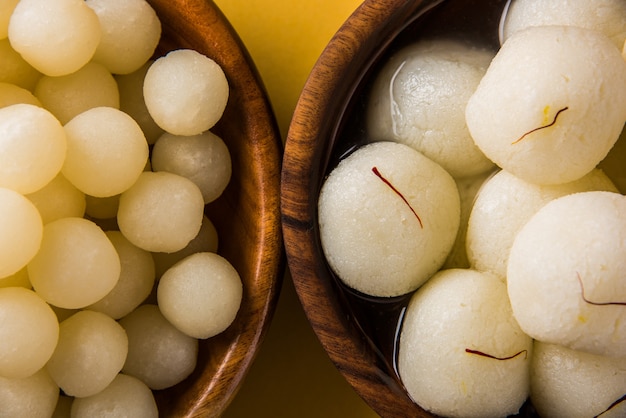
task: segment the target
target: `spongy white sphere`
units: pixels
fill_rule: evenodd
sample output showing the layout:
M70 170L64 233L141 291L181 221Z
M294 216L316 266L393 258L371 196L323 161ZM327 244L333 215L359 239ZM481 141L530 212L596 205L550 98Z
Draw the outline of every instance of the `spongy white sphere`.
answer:
M191 136L178 136L166 133L159 138L154 145L151 156L152 170L157 171L165 171L181 175L191 180L200 188L205 203L212 202L220 196L228 184L232 174L232 164L229 150L222 139L209 131L202 134Z
M71 409L71 416L74 418L89 418L96 417L119 418L133 417L134 418L158 418L158 409L153 395L150 389L142 382L137 378L123 374L118 374L112 382L102 391L89 397L74 399Z
M67 395L79 397L91 396L105 389L113 380L121 370L126 358L128 350L128 339L124 330L116 321L104 314L88 310L80 311L61 322L59 333L59 340L56 348L46 367L52 378Z
M143 172L133 186L121 195L118 210L118 223L120 230L130 242L139 247L149 251L168 252L175 252L185 247L198 233L202 224L204 204L200 190L192 181L176 174L165 172Z
M65 129L67 136L67 154L62 169L64 176L80 190L89 195L99 197L107 197L122 193L133 185L144 169L148 156L148 145L139 125L127 114L117 109L109 107L96 107L88 110L78 115L65 125Z
M204 252L194 254L184 259L166 271L161 278L158 285L158 304L162 313L173 325L186 334L198 339L205 339L221 333L234 321L241 304L243 289L241 279L236 269L223 257L214 253Z
M475 92L469 100L466 110L467 125L476 144L487 156L502 168L531 183L544 184L557 184L576 180L591 171L607 154L617 140L626 120L626 95L622 94L626 89L626 65L619 52L606 36L594 31L572 26L543 26L529 28L512 35L498 52Z
M197 135L211 128L221 117L225 109L229 94L228 82L222 69L215 61L196 51L187 49L179 49L171 52L155 61L151 66L146 74L143 88L145 102L148 109L155 122L167 132L177 135Z
M35 290L48 302L58 307L71 309L82 308L95 302L111 291L119 279L121 267L119 257L113 245L100 227L85 218L69 217L56 220L45 225L40 250L27 266L30 280Z
M161 35L161 23L154 10L146 0L86 0L86 4L97 14L102 30L102 37L93 56L93 60L106 66L113 74L127 74L135 71L149 60L154 52Z
M27 265L33 258L39 250L43 235L43 225L41 217L35 205L24 196L10 189L0 188L0 229L2 233L0 237L0 277L5 277L15 273Z
M596 191L579 193L558 198L546 204L521 228L511 247L507 270L508 291L514 314L522 329L532 337L538 340L596 354L615 357L626 356L626 311L622 305L626 299L626 283L623 279L626 263L624 252L626 245L626 197L618 193Z
M119 108L120 104L119 93L116 82L111 73L101 64L94 62L90 62L71 74L56 77L42 76L38 81L34 91L35 95L41 102L43 106L57 117L60 122L64 125L77 115L89 109L96 107L106 107Z
M89 309L107 314L114 319L118 319L130 313L146 299L152 290L155 280L155 270L153 258L150 253L133 245L118 231L107 231L106 234L120 256L121 268L119 280L113 289L105 296L94 304L90 305Z
M570 349L562 346L535 341L534 346L531 373L531 398L533 405L541 417L570 418L599 417L597 416L617 418L626 416L626 406L623 402L608 410L609 407L626 393L626 357L614 358L596 355Z
M164 389L180 382L190 375L196 366L198 350L198 340L183 333L174 327L161 313L157 305L146 304L139 307L128 315L119 321L126 331L129 339L129 350L127 359L122 371L141 380L152 389Z
M65 159L67 144L65 131L59 121L48 111L38 106L27 104L16 104L0 109L0 146L2 150L0 154L0 187L8 187L24 194L31 193L43 187L59 173Z
M473 142L465 122L465 109L467 102L483 76L494 54L489 51L471 47L461 42L445 40L430 40L416 43L404 48L391 57L377 76L369 96L367 110L367 133L376 141L382 140L397 141L411 146L442 166L454 177L471 176L490 169L493 165Z
M30 91L12 83L0 82L0 108L15 104L29 104L42 107L41 103Z
M0 376L7 378L24 378L32 375L42 368L53 354L59 337L59 325L55 314L46 302L33 291L19 287L0 288L0 334Z
M69 74L79 69L91 59L101 38L101 32L98 18L94 11L88 7L83 0L20 0L14 10L9 23L8 36L12 46L29 63L38 70L47 75L56 76Z
M466 240L466 248L470 264L473 268L483 271L489 271L505 280L509 252L517 233L528 220L542 207L550 201L562 196L578 192L593 191L618 191L610 180L600 169L595 169L588 174L577 180L565 184L543 186L526 182L504 170L498 172L483 185L475 200L469 219Z
M339 163L333 170L323 184L318 201L320 237L324 254L331 268L346 285L361 292L376 296L395 296L407 293L422 285L444 262L455 240L460 220L460 198L453 178L440 166L409 146L393 142L380 142L365 145Z
M616 46L621 49L626 38L626 3L622 0L514 0L510 5L503 27L503 42L516 32L532 26L561 25L577 26L599 31L612 40Z
M59 397L59 388L49 375L44 367L34 374L24 378L19 378L9 379L0 377L0 405L2 405L2 410L0 410L0 417L4 418L25 417L52 417Z
M47 185L33 193L25 195L35 206L38 210L44 224L59 219L67 217L83 217L86 209L86 197L84 193L79 190L60 173L54 178Z
M398 370L403 383L413 400L423 408L437 415L451 417L501 417L516 414L528 396L532 339L522 332L512 315L505 284L493 275L465 269L440 270L412 296L404 316L398 350Z

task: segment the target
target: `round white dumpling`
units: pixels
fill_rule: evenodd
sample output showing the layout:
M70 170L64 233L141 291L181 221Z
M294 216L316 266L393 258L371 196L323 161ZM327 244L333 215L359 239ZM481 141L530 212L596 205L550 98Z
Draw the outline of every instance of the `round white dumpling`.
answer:
M59 333L59 340L56 348L46 367L52 378L67 395L78 397L92 396L106 388L122 369L128 352L128 339L122 326L113 319L102 313L86 310L78 312L61 322Z
M66 217L83 217L86 209L86 196L72 184L60 173L54 178L47 185L33 193L25 195L37 208L44 224L59 219Z
M460 198L454 179L437 164L407 145L391 142L379 142L363 146L345 159L333 170L323 184L318 200L320 238L325 257L333 271L346 285L363 293L375 296L395 296L407 293L419 287L443 264L455 240L460 220Z
M440 271L413 295L407 308L402 325L398 353L398 371L404 385L413 400L423 408L435 414L448 417L480 418L508 416L517 413L528 396L532 339L522 332L512 315L505 284L493 275L465 269L451 269Z
M227 103L229 95L229 88L227 79L222 69L215 61L196 51L187 49L181 49L173 51L158 59L151 65L146 74L143 87L144 97L147 108L155 122L167 132L177 135L197 135L211 128L221 118Z
M503 42L514 33L532 26L560 25L577 26L599 31L612 40L617 47L621 49L626 38L626 2L621 0L514 0L509 7L503 27Z
M199 339L205 339L221 333L234 321L241 304L243 289L241 279L236 269L224 258L217 254L208 252L204 252L191 255L176 264L165 272L159 281L157 293L159 307L162 313L173 325L186 334Z
M520 230L511 247L507 271L508 292L515 317L524 331L532 337L538 340L596 354L617 357L626 355L626 287L623 275L626 270L625 250L626 246L626 197L617 193L596 191L572 194L553 200L540 209Z
M65 159L67 146L67 138L62 125L50 112L38 106L27 104L14 104L0 109L0 164L0 187L7 187L24 194L35 192L52 180L60 171Z
M565 184L541 186L527 182L504 170L500 171L485 183L478 194L470 214L466 239L467 256L473 269L492 272L505 280L509 252L518 231L540 208L553 199L576 192L593 191L618 191L610 180L599 168L577 180Z
M183 333L173 326L161 313L157 305L146 304L139 307L128 315L120 320L120 324L125 328L129 341L129 349L127 359L122 371L127 374L138 378L151 388L156 390L170 387L180 382L190 375L196 366L198 351L198 340Z
M77 70L87 63L93 56L101 37L101 31L98 18L94 11L87 6L84 0L20 0L14 10L9 23L8 36L12 46L28 62L38 70L47 75L56 76L69 74Z
M0 288L0 351L0 377L11 378L24 378L32 375L42 368L53 354L59 338L59 326L56 316L48 304L33 291L19 287Z
M146 385L137 378L123 374L118 374L112 382L102 391L92 396L81 398L77 398L73 401L71 409L71 416L74 418L88 418L97 417L120 418L126 417L141 418L158 418L158 409L152 392Z
M42 107L41 102L28 90L12 83L0 82L0 108L9 106L15 104L29 104Z
M476 144L487 156L502 168L531 183L544 184L566 183L578 179L593 169L607 154L617 140L626 120L626 65L619 52L606 36L594 31L577 27L555 26L530 27L511 36L498 52L475 92L469 100L466 110L467 125Z
M118 223L120 230L130 242L139 247L149 251L162 252L173 252L181 250L197 235L201 227L203 216L204 204L201 192L197 186L191 180L173 173L163 172L143 172L134 185L120 196L118 212Z
M156 13L148 1L142 0L86 0L86 4L97 14L102 30L102 37L93 56L93 60L101 63L113 73L120 74L127 74L135 71L149 60L154 52L161 35L161 23Z
M400 142L411 146L442 166L454 177L472 176L488 170L494 166L473 142L465 122L465 106L482 78L494 54L490 51L474 48L459 42L443 40L421 42L408 46L391 57L375 80L369 99L367 111L367 132L375 141L386 140Z
M626 357L612 358L569 349L562 346L535 341L531 369L531 398L533 405L541 417L568 418L586 418L590 417L617 418L626 416L626 402L608 408L626 394Z
M17 378L9 379L0 377L0 404L3 408L0 412L0 416L4 418L19 417L54 417L53 413L57 404L59 397L59 388L49 375L44 367L32 375L24 378Z

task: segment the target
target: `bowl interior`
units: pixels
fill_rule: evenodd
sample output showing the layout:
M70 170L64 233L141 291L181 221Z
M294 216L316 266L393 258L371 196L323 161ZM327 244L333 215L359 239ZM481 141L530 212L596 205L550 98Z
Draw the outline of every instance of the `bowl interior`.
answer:
M155 393L161 416L192 417L219 416L232 400L256 355L276 306L284 264L284 258L279 213L279 186L282 145L276 124L264 89L252 62L239 38L216 5L209 0L148 0L161 20L162 38L154 56L160 56L174 49L191 48L215 60L224 70L230 86L230 95L224 114L212 131L225 141L231 154L233 171L231 181L221 197L207 206L205 212L215 225L219 235L219 253L231 262L240 274L244 287L242 304L234 323L224 332L212 338L200 341L197 367L191 376L176 386Z
M399 378L395 362L399 326L410 295L386 299L366 297L344 286L333 274L327 265L320 244L317 220L317 200L324 178L338 162L367 139L363 121L367 92L379 68L394 51L410 42L427 37L444 37L465 40L496 50L499 46L499 20L507 0L429 0L408 2L400 0L371 0L363 3L340 29L319 58L304 88L295 111L285 145L281 190L281 206L283 231L289 266L297 292L310 322L326 351L339 370L364 400L381 416L432 417L428 413L411 401ZM527 403L519 416L535 416L531 405Z

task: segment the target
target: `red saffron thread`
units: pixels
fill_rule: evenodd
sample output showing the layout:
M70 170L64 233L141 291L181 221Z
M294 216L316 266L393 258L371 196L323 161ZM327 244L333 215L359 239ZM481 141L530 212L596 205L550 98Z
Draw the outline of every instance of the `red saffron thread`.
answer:
M593 417L593 418L597 418L609 411L622 402L626 401L626 394L620 398L612 403L609 407L599 414Z
M527 356L527 350L523 350L511 356L505 357L499 357L495 356L479 351L467 348L466 347L465 352L490 358L492 359L501 360L501 361L506 360L512 359L522 354L523 353L525 357L524 357L526 360Z
M413 208L404 196L384 177L382 175L377 168L376 166L372 167L372 172L379 178L389 187L402 199L412 212L414 214L418 221L421 228L423 229L423 224L421 219Z
M519 142L525 138L527 136L539 130L547 128L553 126L557 121L557 119L561 113L568 109L568 107L565 107L557 111L552 122L548 124L531 130L522 135L521 137L511 143L511 145L513 145Z
M615 305L626 306L626 302L595 302L588 299L585 295L585 291L582 279L579 273L577 272L577 276L581 290L581 296L584 301L589 304L600 306Z

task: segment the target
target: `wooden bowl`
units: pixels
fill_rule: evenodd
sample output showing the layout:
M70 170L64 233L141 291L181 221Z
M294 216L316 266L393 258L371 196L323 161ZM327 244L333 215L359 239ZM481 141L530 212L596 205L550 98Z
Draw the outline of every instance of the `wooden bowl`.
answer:
M286 140L281 182L281 217L288 263L295 287L309 321L328 355L345 378L374 411L384 417L433 417L412 401L400 381L395 365L395 353L399 321L409 297L398 297L383 301L358 295L340 283L327 265L320 244L317 216L317 200L323 180L342 156L363 141L364 94L377 69L394 50L423 36L447 35L473 39L496 50L499 46L498 25L506 0L366 0L344 24L329 43L311 72L297 104ZM534 416L530 405L526 405L520 416Z
M207 340L200 340L198 363L192 375L178 385L155 393L161 417L217 417L224 411L235 395L255 358L275 310L284 268L284 253L280 226L279 205L279 186L282 145L275 120L263 86L251 60L241 41L216 5L210 0L148 0L162 21L162 38L156 53L157 57L177 48L192 48L215 60L223 69L230 84L230 97L223 117L212 130L225 141L231 154L233 171L231 182L220 198L206 206L206 213L216 226L220 239L218 252L232 263L240 274L244 287L242 305L234 322L225 332Z

